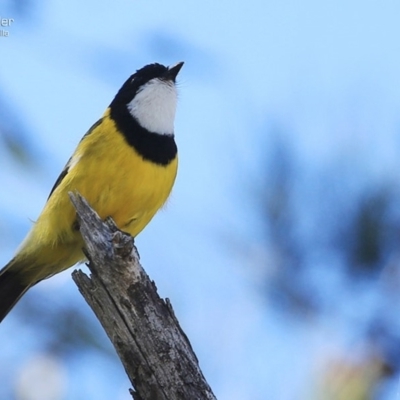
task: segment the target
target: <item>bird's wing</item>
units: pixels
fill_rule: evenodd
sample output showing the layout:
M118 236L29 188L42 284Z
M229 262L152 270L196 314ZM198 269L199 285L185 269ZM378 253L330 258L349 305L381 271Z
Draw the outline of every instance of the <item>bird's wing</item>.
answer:
M73 155L68 161L64 168L57 179L51 190L47 200L49 199L56 188L57 188L68 173L71 163L72 158L73 160ZM102 122L104 118L100 118L96 123L95 122L82 138L81 141L86 137L92 133Z

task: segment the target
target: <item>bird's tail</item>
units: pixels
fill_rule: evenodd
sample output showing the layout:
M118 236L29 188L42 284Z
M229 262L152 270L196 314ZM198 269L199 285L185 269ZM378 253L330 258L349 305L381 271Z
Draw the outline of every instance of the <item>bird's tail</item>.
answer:
M22 276L19 271L12 268L15 264L15 260L11 260L0 272L0 322L3 320L26 291L30 288L31 284L28 284L22 281Z

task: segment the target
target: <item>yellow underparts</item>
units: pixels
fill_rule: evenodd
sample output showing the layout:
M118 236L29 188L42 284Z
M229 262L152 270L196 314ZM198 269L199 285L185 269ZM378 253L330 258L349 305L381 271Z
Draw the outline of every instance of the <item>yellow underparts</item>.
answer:
M166 166L161 166L145 160L126 142L122 134L116 131L116 127L107 109L100 124L80 142L72 158L72 164L67 174L50 197L37 221L21 246L12 263L15 270L22 270L27 283L33 283L63 270L84 259L82 251L83 241L75 225L76 215L68 195L68 191L77 191L86 198L102 219L111 216L120 229L135 236L142 231L169 196L176 176L178 159L176 158Z

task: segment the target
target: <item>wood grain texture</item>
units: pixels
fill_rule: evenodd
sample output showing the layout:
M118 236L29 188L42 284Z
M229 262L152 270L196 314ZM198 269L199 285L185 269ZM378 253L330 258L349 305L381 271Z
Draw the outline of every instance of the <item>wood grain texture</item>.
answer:
M73 278L83 296L96 315L114 346L130 380L135 389L131 392L135 400L175 400L216 399L202 373L195 355L187 337L181 328L168 299L164 300L159 297L156 286L149 278L139 262L139 257L132 237L118 230L113 221L109 219L103 222L78 193L70 193L71 200L77 212L79 225L85 244L85 253L89 261L90 277L79 270L73 271Z

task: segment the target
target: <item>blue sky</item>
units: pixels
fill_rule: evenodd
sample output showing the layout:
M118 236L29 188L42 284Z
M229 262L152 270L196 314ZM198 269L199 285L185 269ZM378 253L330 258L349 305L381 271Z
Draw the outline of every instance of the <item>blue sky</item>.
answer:
M205 374L220 400L290 399L306 390L314 367L307 360L331 350L324 345L328 336L334 348L343 342L340 329L330 322L306 328L287 322L279 321L257 288L261 274L254 260L263 259L265 250L261 246L261 224L250 200L250 185L262 182L260 166L268 153L268 127L277 125L283 128L283 137L291 143L306 176L311 165L318 170L340 163L354 173L346 184L350 191L357 191L367 181L379 181L384 177L398 178L398 140L400 93L399 3L394 1L251 1L244 3L227 1L177 2L110 0L99 2L73 0L65 3L48 2L34 6L30 15L16 17L8 38L0 37L0 87L7 101L17 109L30 134L29 141L40 155L37 169L27 170L18 165L0 148L1 215L5 222L0 224L0 261L6 263L40 211L52 185L82 135L101 114L127 76L145 64L156 61L167 64L185 61L179 80L180 97L176 122L176 136L180 153L179 175L170 201L137 240L143 266L156 282L161 295L170 298L178 316L196 351ZM11 314L0 330L0 343L10 348L7 362L13 362L16 372L40 352L40 340L19 333L18 321ZM38 286L34 291L63 296L73 303L78 295L67 271ZM92 378L82 373L97 361L86 355L74 372L67 366L68 387L65 399L77 399L74 387L88 385ZM249 241L250 248L246 258L229 247L224 238ZM126 383L116 372L116 382L108 390L127 400ZM0 2L0 16L14 18L11 2ZM306 199L314 188L298 188L300 198ZM111 398L107 392L92 394L95 399ZM0 351L0 376L5 376L1 368L5 357ZM21 354L21 340L30 349ZM320 279L325 282L332 278L321 273Z

